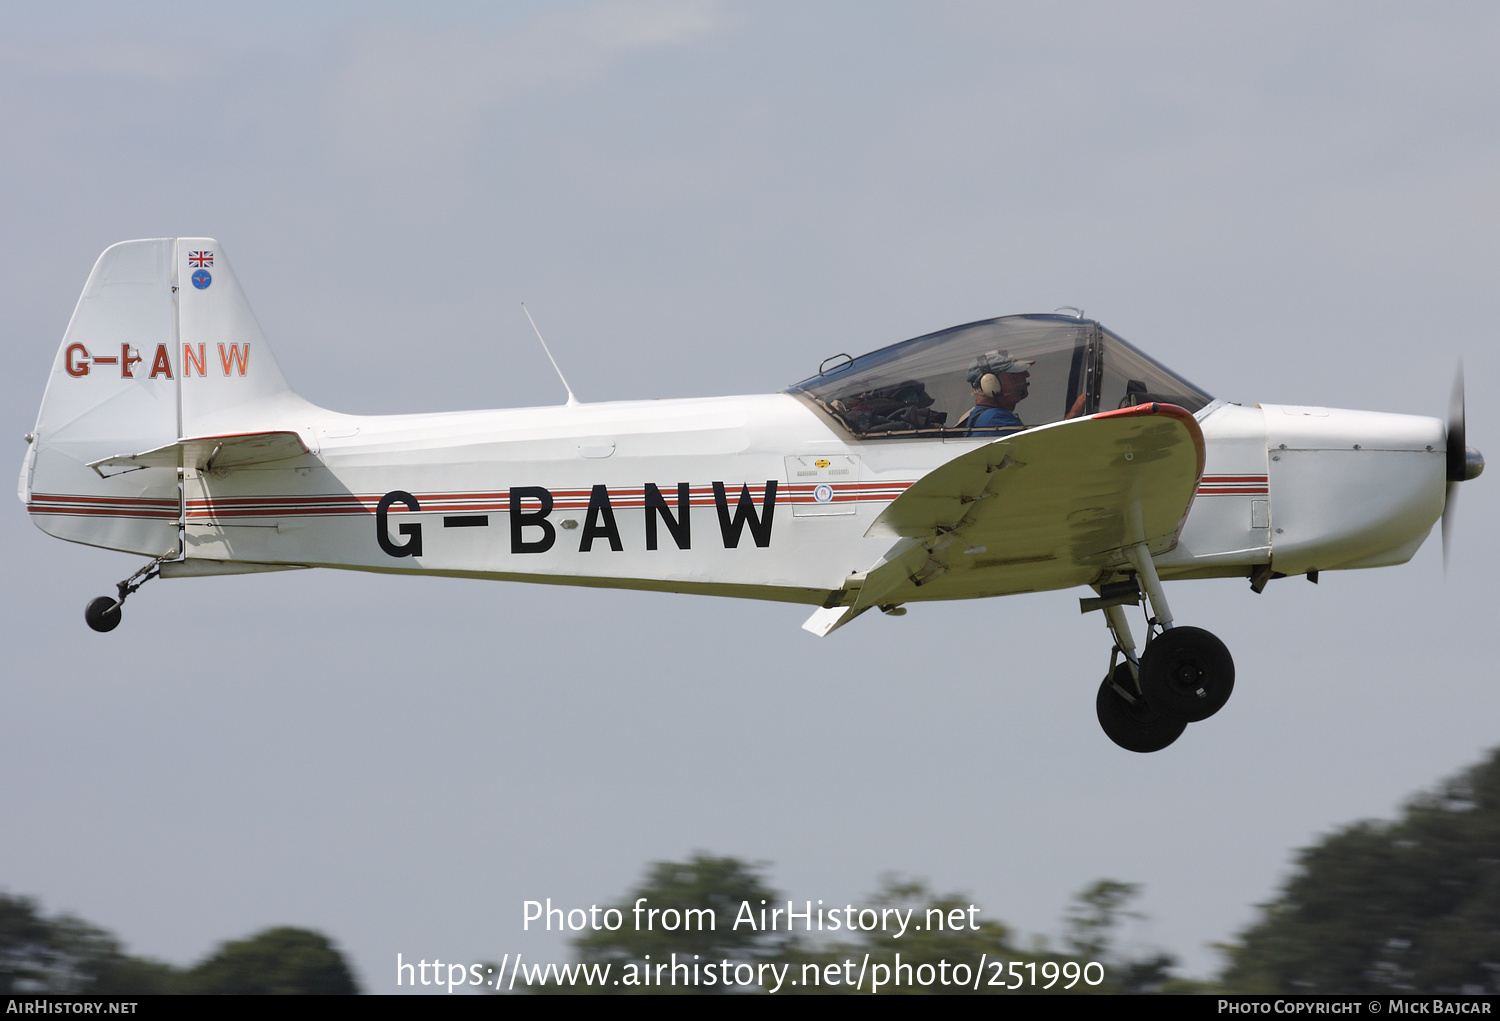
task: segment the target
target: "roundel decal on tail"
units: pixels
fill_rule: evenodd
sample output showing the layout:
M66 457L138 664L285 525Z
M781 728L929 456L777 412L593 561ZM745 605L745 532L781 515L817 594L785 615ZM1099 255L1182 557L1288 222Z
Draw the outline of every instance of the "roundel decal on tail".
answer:
M191 279L193 284L196 288L201 290L209 287L212 281L211 275L207 270L199 269L192 274Z

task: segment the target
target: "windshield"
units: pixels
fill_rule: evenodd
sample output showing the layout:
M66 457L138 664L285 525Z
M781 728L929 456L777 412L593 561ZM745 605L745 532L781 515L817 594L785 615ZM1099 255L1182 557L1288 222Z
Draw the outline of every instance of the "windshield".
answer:
M810 399L860 439L921 435L992 435L1147 402L1171 403L1196 413L1213 399L1093 321L1058 315L1020 315L980 321L905 341L856 358L834 356L819 373L786 391Z

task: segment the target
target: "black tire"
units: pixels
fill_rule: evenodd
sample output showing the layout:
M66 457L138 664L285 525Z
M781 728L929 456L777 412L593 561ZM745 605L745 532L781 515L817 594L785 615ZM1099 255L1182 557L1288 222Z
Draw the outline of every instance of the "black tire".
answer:
M89 627L98 632L109 632L116 628L121 620L121 613L115 599L107 596L102 596L92 600L85 609L85 620Z
M1186 721L1168 719L1160 715L1142 698L1130 703L1117 692L1109 677L1101 683L1096 700L1096 710L1101 727L1109 738L1120 747L1133 752L1146 753L1158 751L1170 745L1182 734L1186 727ZM1127 663L1121 663L1115 669L1114 680L1122 689L1134 690L1134 682Z
M1140 685L1147 702L1165 717L1190 722L1205 720L1220 710L1232 695L1235 674L1232 658L1223 643L1209 631L1191 627L1174 627L1154 638L1146 647L1139 661Z

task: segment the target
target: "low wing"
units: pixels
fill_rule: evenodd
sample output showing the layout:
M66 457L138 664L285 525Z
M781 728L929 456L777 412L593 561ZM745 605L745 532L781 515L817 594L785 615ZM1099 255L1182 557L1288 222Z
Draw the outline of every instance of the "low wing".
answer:
M92 468L102 477L146 467L183 467L202 470L225 469L283 460L308 454L309 449L297 433L290 431L266 432L185 438L174 443L136 454L113 456L89 463L88 467Z
M1090 584L1107 568L1124 563L1123 549L1145 541L1154 555L1173 547L1202 475L1205 451L1201 430L1191 414L1176 406L1154 403L1045 426L1003 438L970 451L926 475L888 506L865 534L896 538L896 544L865 577L852 603L817 612L804 627L824 635L869 607L922 599L967 598Z

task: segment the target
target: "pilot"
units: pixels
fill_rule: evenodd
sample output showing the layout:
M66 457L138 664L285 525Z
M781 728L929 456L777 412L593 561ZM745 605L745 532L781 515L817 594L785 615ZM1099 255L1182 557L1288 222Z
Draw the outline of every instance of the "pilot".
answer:
M984 432L1023 429L1025 425L1015 413L1015 408L1029 393L1029 368L1035 362L1014 360L1004 350L994 350L978 356L973 361L965 377L973 389L974 406L965 417L966 435Z

